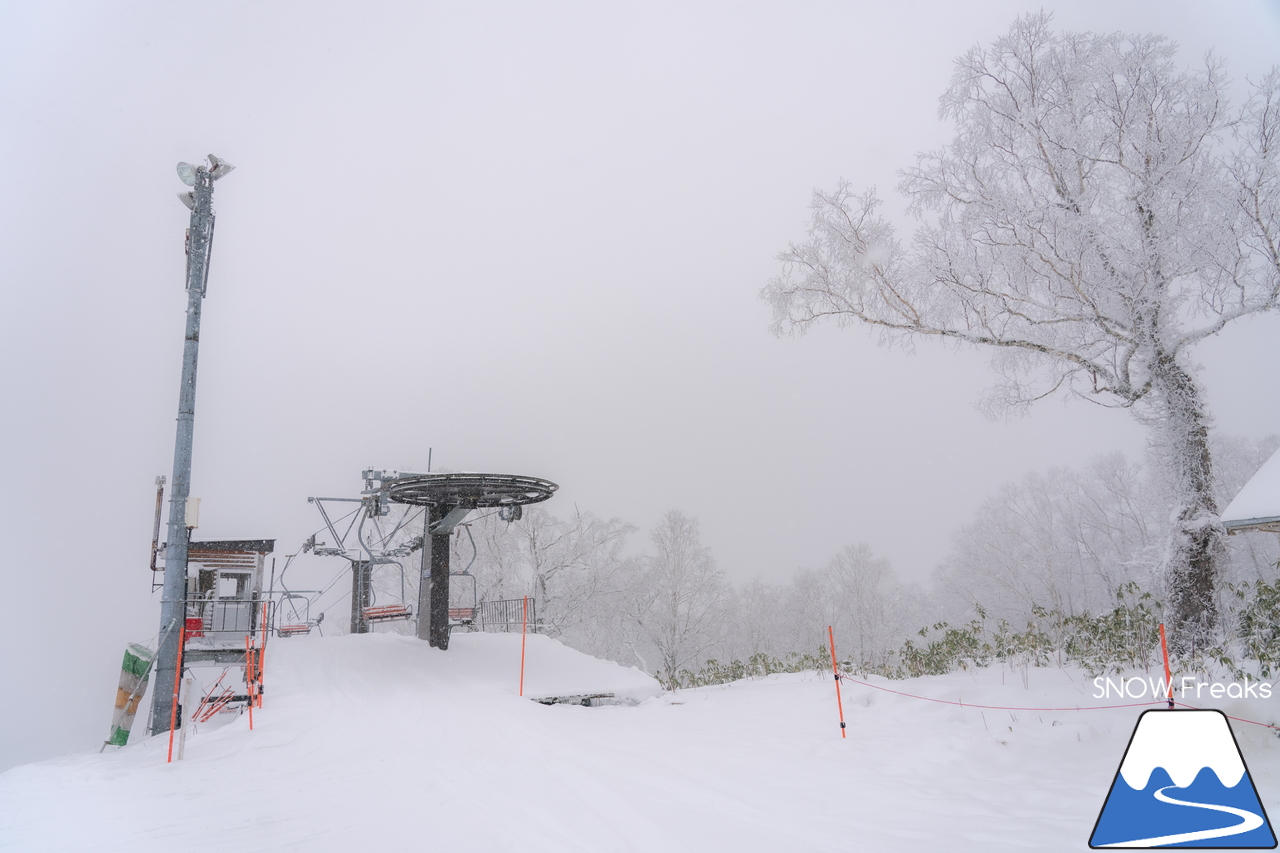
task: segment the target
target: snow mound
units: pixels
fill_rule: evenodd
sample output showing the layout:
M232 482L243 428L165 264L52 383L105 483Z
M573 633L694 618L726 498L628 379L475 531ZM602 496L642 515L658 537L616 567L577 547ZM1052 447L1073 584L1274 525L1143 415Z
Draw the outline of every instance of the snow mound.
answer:
M1050 712L982 709L922 701L846 681L843 696L848 738L841 738L832 676L798 672L667 694L629 706L542 705L530 697L611 693L634 702L658 692L653 680L633 669L586 656L544 637L528 637L524 699L519 696L519 635L455 635L447 652L402 635L299 637L269 643L265 701L250 732L246 715L189 733L184 761L165 764L167 737L139 738L120 751L85 752L0 773L0 853L172 853L177 850L253 853L427 850L544 853L628 850L640 853L813 851L817 853L996 853L1084 849L1139 709ZM1086 707L1095 704L1089 679L1072 670L1030 670L1029 687L1015 674L994 668L907 681L867 680L894 691L987 706ZM1260 796L1273 798L1280 773L1280 742L1261 729L1241 741ZM1238 709L1245 717L1265 718L1270 709L1260 699Z
M319 695L338 685L348 697L377 696L415 686L479 696L515 698L520 688L521 635L500 633L453 634L448 651L441 651L416 638L389 634L375 634L326 638L301 637L272 643L268 653L268 680L274 664L282 664L278 689ZM546 636L531 634L525 638L524 698L529 699L571 695L610 694L634 704L662 693L658 681L637 669L587 655Z
M655 679L636 668L589 656L548 637L534 634L526 636L524 683L524 696L531 699L604 694L635 703L660 695L662 688ZM431 665L452 671L460 670L462 677L478 682L485 681L518 690L521 636L515 634L475 633L455 635L451 638L447 661L433 660ZM421 641L411 640L416 649L421 647Z

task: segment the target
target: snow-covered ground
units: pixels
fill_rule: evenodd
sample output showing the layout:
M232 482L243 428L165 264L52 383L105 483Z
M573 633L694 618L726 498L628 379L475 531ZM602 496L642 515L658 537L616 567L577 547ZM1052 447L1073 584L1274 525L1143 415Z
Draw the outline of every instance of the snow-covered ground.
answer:
M274 640L268 650L266 702L250 733L246 717L190 736L184 761L165 765L166 737L142 739L115 753L76 755L21 767L0 775L0 849L28 851L327 851L456 850L487 851L904 851L1083 850L1141 709L1046 712L983 711L925 702L844 684L848 739L839 738L833 681L814 674L783 675L661 695L647 675L579 654L543 637L529 637L525 696L612 691L643 702L602 707L546 706L518 697L519 635L462 634L447 653L402 636L374 635ZM1110 703L1092 698L1093 684L1079 672L1033 668L1025 689L1020 674L993 669L882 685L913 693L986 705L1087 706ZM1236 723L1235 731L1264 805L1280 814L1280 742L1265 729ZM1274 700L1226 701L1226 712L1266 720Z

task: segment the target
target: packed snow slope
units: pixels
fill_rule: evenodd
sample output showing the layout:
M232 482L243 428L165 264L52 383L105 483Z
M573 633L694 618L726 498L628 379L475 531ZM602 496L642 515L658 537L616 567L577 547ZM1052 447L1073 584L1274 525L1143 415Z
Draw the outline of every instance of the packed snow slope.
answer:
M18 851L295 851L347 853L354 850L587 851L917 851L1084 850L1141 709L1046 712L982 711L926 702L844 684L848 739L839 738L833 680L816 674L783 675L661 695L641 672L584 656L544 637L529 637L525 695L615 691L644 701L632 706L545 706L517 696L520 640L518 635L462 634L445 653L414 639L389 634L274 640L268 649L266 701L249 732L247 717L188 737L185 761L165 765L166 737L142 739L117 752L74 755L14 769L0 776L0 849ZM1026 689L1020 674L994 669L880 685L937 698L994 705L1085 706L1111 703L1091 698L1093 684L1078 672L1032 668ZM1258 726L1234 725L1263 804L1280 816L1280 741ZM1228 713L1268 720L1275 699L1221 704Z

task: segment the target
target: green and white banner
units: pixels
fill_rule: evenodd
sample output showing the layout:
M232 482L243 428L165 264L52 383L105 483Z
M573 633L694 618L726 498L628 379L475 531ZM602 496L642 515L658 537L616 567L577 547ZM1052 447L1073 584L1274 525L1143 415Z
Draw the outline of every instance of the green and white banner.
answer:
M131 643L127 647L124 655L108 744L120 746L126 745L138 706L145 692L155 653L146 647Z

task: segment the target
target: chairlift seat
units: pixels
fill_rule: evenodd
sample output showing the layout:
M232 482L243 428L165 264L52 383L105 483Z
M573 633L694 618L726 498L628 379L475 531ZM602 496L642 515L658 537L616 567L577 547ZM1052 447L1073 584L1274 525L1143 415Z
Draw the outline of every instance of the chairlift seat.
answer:
M368 622L377 622L411 618L412 614L411 608L403 605L396 604L363 608L363 619Z
M451 622L462 624L470 624L474 622L476 614L476 608L472 607L459 607L457 608L449 608L448 613L448 617Z
M298 635L308 635L312 627L311 623L301 623L299 624L284 624L279 626L277 630L277 635L281 637L286 637Z

